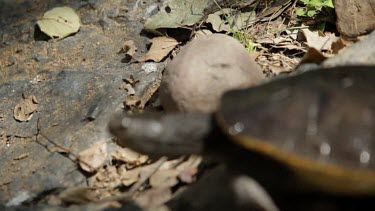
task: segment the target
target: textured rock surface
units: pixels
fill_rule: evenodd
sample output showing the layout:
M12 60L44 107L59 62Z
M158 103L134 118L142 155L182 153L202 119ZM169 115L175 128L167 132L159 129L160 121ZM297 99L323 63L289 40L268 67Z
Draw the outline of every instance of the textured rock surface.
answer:
M118 20L100 14L115 15L119 5L128 5L131 9L134 3L127 4L126 0L116 1L64 1L63 5L73 7L80 15L83 25L78 33L62 40L46 42L45 40L34 39L35 20L42 16L48 9L63 4L60 0L39 1L37 6L28 0L0 0L0 170L0 210L4 210L1 205L16 205L26 202L34 205L39 202L32 200L45 197L54 190L87 185L87 175L77 167L76 163L56 151L54 146L41 136L36 139L37 127L56 144L70 148L71 152L79 152L99 141L108 140L107 123L115 110L120 108L128 92L118 88L124 83L123 79L132 76L140 81L134 88L136 95L141 96L156 78L157 72L147 74L141 70L141 64L129 64L121 62L125 55L118 54L124 41L130 39L137 43L140 50L146 50L145 42L146 38L139 35L144 25L139 21L145 16L137 7L135 13L116 13L129 18ZM29 96L34 95L39 103L38 109L28 122L17 122L13 116L14 107L23 99L22 95ZM113 143L109 143L108 151L118 147ZM149 1L142 5L145 7L153 3ZM19 210L25 210L22 206Z
M335 0L334 4L337 16L337 27L341 34L350 37L355 37L359 35L365 34L372 31L375 27L375 1L371 0Z
M172 61L167 66L163 76L162 84L160 90L160 96L162 104L167 111L200 112L212 112L217 109L221 95L226 91L237 88L243 88L258 84L262 81L264 77L259 67L250 57L246 50L238 41L231 37L220 34L214 34L197 38L184 47Z

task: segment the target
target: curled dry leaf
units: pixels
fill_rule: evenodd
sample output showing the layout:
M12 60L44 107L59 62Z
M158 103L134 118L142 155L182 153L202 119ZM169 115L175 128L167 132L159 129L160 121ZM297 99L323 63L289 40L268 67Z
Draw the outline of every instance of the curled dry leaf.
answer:
M100 168L96 174L89 178L89 183L90 187L99 188L104 188L108 189L111 188L115 188L121 185L120 174L118 171L120 171L115 167L117 166L108 166L105 168Z
M137 78L136 80L132 75L128 78L124 78L123 81L124 83L120 85L119 89L122 90L126 90L128 95L134 95L135 93L135 89L133 88L137 85L136 84L140 82Z
M320 64L328 58L324 55L318 50L314 48L309 48L307 52L302 59L301 63L313 63Z
M28 97L24 97L23 101L16 105L13 111L13 115L16 120L19 121L23 122L28 121L32 118L33 114L37 109L38 107L38 103L35 96L33 95L32 95Z
M199 165L202 161L202 157L200 156L195 155L191 155L188 160L179 165L177 168L179 171L178 178L183 182L187 183L191 183L195 181L197 172L198 172L198 167Z
M141 106L140 106L142 102L141 103L141 98L139 96L135 95L128 95L125 100L124 103L124 104L127 109L134 110L138 108L138 109L142 109Z
M155 188L149 189L139 194L134 197L134 201L141 207L146 210L157 210L157 208L169 201L172 197L172 191L168 188L163 187L159 188Z
M125 78L122 80L127 84L129 84L133 87L135 87L138 82L139 84L140 80L137 79L132 75L129 76L131 77Z
M180 159L171 160L166 162L160 167L158 171L153 174L150 178L150 185L153 187L172 187L177 184L179 178L182 182L189 183L195 181L195 177L198 170L198 165L201 163L202 159L200 156L192 155L185 161L181 162Z
M140 167L135 168L130 170L125 170L127 169L123 168L119 171L121 178L122 183L126 186L128 186L136 182L149 179L150 175L155 174L152 172L155 172L155 168L158 168L159 170L158 163L159 161L155 162L157 163L152 163L152 164Z
M338 54L339 52L352 44L353 44L353 41L344 39L345 38L340 37L337 41L332 43L332 51L334 54Z
M137 51L137 48L133 40L129 40L125 41L123 46L119 53L124 53L132 57L134 56Z
M96 171L103 165L107 155L107 144L105 143L97 143L95 144L89 148L78 153L79 163L80 167L84 170L91 173Z
M140 173L142 169L142 167L139 167L134 169L128 170L127 171L124 167L120 173L120 177L121 181L124 186L129 186L133 184L139 180Z
M292 70L293 69L289 68L283 66L279 63L275 63L277 64L269 64L268 68L272 71L273 74L278 75L281 73L287 72L291 72Z
M167 170L159 170L152 175L149 180L150 185L155 188L158 187L171 187L175 186L178 182L177 176L179 173L180 172L176 169L171 169Z
M138 109L143 109L146 105L146 104L151 98L158 89L160 87L162 75L162 74L161 70L158 74L157 78L152 83L148 85L146 89L143 93L142 96L132 95L128 95L125 100L124 103L125 107L131 110Z
M128 96L129 95L133 95L135 94L135 90L131 84L126 83L122 83L119 87L120 90L126 90Z
M178 41L173 38L169 37L156 37L151 40L152 44L150 49L147 53L147 54L142 57L138 59L135 59L139 62L143 62L151 60L156 62L160 62L162 60L179 44Z
M119 149L113 152L112 153L111 155L115 160L122 161L125 163L131 164L134 165L140 165L144 163L148 160L148 156L140 154L128 148L119 148Z
M309 29L305 28L301 30L305 37L307 42L307 45L310 47L315 48L319 50L323 50L330 51L332 50L332 43L337 41L338 40L338 36L337 38L334 33L327 32L323 35L325 36L320 36L318 32L314 32Z

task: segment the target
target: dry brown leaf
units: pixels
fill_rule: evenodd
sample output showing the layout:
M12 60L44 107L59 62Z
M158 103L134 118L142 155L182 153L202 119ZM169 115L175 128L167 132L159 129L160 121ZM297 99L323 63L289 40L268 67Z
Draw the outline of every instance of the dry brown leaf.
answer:
M139 194L134 197L134 201L141 207L146 210L155 210L157 206L158 207L164 204L172 198L172 191L168 188L163 187L159 188L154 188L146 190Z
M178 178L183 182L187 183L191 183L195 181L197 172L198 172L198 167L199 165L202 161L202 157L200 156L195 155L191 155L188 160L180 164L177 168L178 172L179 170Z
M140 82L140 80L135 78L133 75L129 75L131 76L127 78L124 78L123 81L127 84L129 84L133 87L135 87L136 84Z
M334 33L327 32L326 31L325 36L320 36L318 32L314 32L309 29L305 28L303 29L301 29L301 30L305 37L307 42L306 43L309 47L318 49L319 50L325 50L329 51L332 50L332 43L337 41L338 40L338 36L337 38Z
M136 80L133 75L130 75L130 77L126 78L123 79L124 83L120 85L119 89L122 90L126 90L128 95L134 95L135 93L135 89L133 88L137 85L136 84L140 82L137 78Z
M151 40L152 44L150 49L147 53L147 54L140 58L136 59L139 62L144 62L150 60L157 62L159 62L163 59L179 44L178 41L173 38L167 37L156 37Z
M140 154L128 148L120 148L110 154L116 160L122 161L129 164L136 165L140 165L144 163L148 160L148 156Z
M291 72L292 70L282 66L278 65L269 64L271 65L268 66L271 71L276 75L277 75L284 72Z
M293 39L293 40L297 40L298 34L298 30L296 29L292 31L288 30L285 30L285 31L289 37Z
M124 103L125 107L131 110L138 109L141 104L141 98L139 96L135 95L128 95L125 100Z
M195 182L197 173L198 173L198 168L190 167L185 169L179 173L178 177L182 182L190 184L191 183Z
M272 75L276 75L282 72L289 72L291 71L299 64L300 60L299 58L290 58L282 53L272 53L270 54L264 54L258 57L257 59L257 63L262 66L262 68L266 73L267 74Z
M275 37L270 35L271 36L265 36L257 38L255 42L261 44L274 44L274 41L272 41L276 38Z
M319 64L321 63L328 58L324 55L318 50L314 48L309 48L307 52L302 59L301 63L314 63Z
M101 188L106 188L106 189L110 188L114 188L120 185L121 185L120 175L118 172L117 168L114 166L108 166L105 168L100 168L96 174L89 178L89 181L90 187Z
M152 164L140 167L135 168L130 170L123 168L119 172L121 178L121 182L126 186L132 185L133 184L139 180L143 179L141 178L149 177L150 173L151 172L155 171L155 167L154 165L155 163ZM158 171L160 170L159 168Z
M141 108L143 109L146 105L146 104L151 98L154 94L159 88L161 83L162 75L163 75L162 72L159 72L157 77L152 83L148 85L142 96L141 100L140 107Z
M142 170L143 167L139 167L134 169L129 170L123 169L123 170L120 174L122 184L125 186L129 186L133 184L139 180L140 174Z
M32 118L33 114L37 109L38 107L38 103L35 96L33 95L32 95L28 97L24 97L23 101L18 104L14 107L13 114L14 118L18 121L19 121L23 122L28 121Z
M274 39L273 40L274 44L289 43L291 43L293 40L291 38L287 38L280 36L278 37L277 37Z
M133 40L129 40L125 41L123 46L119 53L124 53L132 57L134 56L137 51L137 48Z
M89 148L78 153L79 163L80 167L84 170L88 172L94 172L96 171L103 165L107 155L107 144L105 143L97 143L95 144Z
M178 177L182 181L188 183L195 181L195 177L198 170L198 165L201 163L202 159L200 156L192 155L185 161L181 162L183 160L178 159L167 161L159 168L157 172L150 177L150 185L153 187L171 187L175 186L178 182Z
M194 168L198 167L202 160L202 157L197 155L190 155L188 159L180 164L177 168L178 170L182 170L188 167L194 167Z
M151 186L155 188L158 187L171 187L175 186L178 182L177 176L179 173L179 171L175 169L170 169L168 170L160 170L156 172L150 177L149 182Z
M122 90L126 90L128 95L133 95L135 94L135 90L130 84L124 83L120 85L119 89Z
M297 42L296 44L284 44L273 46L274 48L278 48L278 49L282 48L283 49L294 50L298 50L304 52L306 52L306 47L299 46Z
M162 75L162 74L161 70L158 74L157 78L150 84L148 85L142 94L142 96L132 95L128 95L124 103L125 107L131 110L139 109L143 109L146 105L146 104L151 98L158 89L160 87Z
M300 44L299 42L295 42L289 35L286 37L278 36L280 37L274 37L273 35L269 34L261 37L257 38L256 43L261 44L265 44L272 45L272 48L282 48L290 50L296 50L305 51L305 47L300 46Z
M343 39L345 38L340 37L337 41L332 43L332 53L335 54L339 53L342 49L344 49L354 43L352 42L354 41Z

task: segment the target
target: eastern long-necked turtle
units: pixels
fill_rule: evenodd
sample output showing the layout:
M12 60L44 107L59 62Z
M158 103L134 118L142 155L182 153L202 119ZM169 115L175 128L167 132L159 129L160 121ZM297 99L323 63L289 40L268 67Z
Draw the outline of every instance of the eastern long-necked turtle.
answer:
M298 190L310 190L344 194L375 194L375 161L373 155L375 151L375 67L361 66L352 66L316 70L290 77L276 80L248 89L230 91L223 96L220 109L214 115L196 114L135 115L125 115L110 121L110 130L118 139L120 143L143 153L172 155L188 153L215 153L233 160L245 173L258 174L257 180L267 178L267 183L271 186L284 186L293 187Z

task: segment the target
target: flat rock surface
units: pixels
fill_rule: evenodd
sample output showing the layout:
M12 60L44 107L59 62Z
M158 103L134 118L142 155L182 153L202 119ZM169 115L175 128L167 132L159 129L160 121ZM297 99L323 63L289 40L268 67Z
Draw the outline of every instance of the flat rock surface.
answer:
M86 176L76 163L57 151L55 147L41 136L36 137L38 129L57 144L65 147L76 153L85 149L99 141L110 140L106 127L108 120L116 110L120 109L127 93L119 88L125 78L132 76L140 81L135 87L136 95L141 95L151 82L157 78L158 72L147 74L141 69L141 64L133 64L123 63L124 54L119 53L124 40L131 39L137 44L140 52L146 50L146 38L139 35L143 26L140 19L151 14L142 11L155 3L151 1L142 1L137 7L127 1L40 1L36 3L25 0L0 0L0 100L0 163L0 204L10 203L22 195L27 202L45 192L70 186L87 186ZM38 40L34 22L49 9L61 5L73 7L81 17L82 25L79 33L61 40L51 41ZM38 107L29 121L23 122L16 121L13 115L13 108L23 100L23 96L33 96L38 100ZM128 10L125 16L120 16L119 11ZM110 144L109 151L118 146Z

